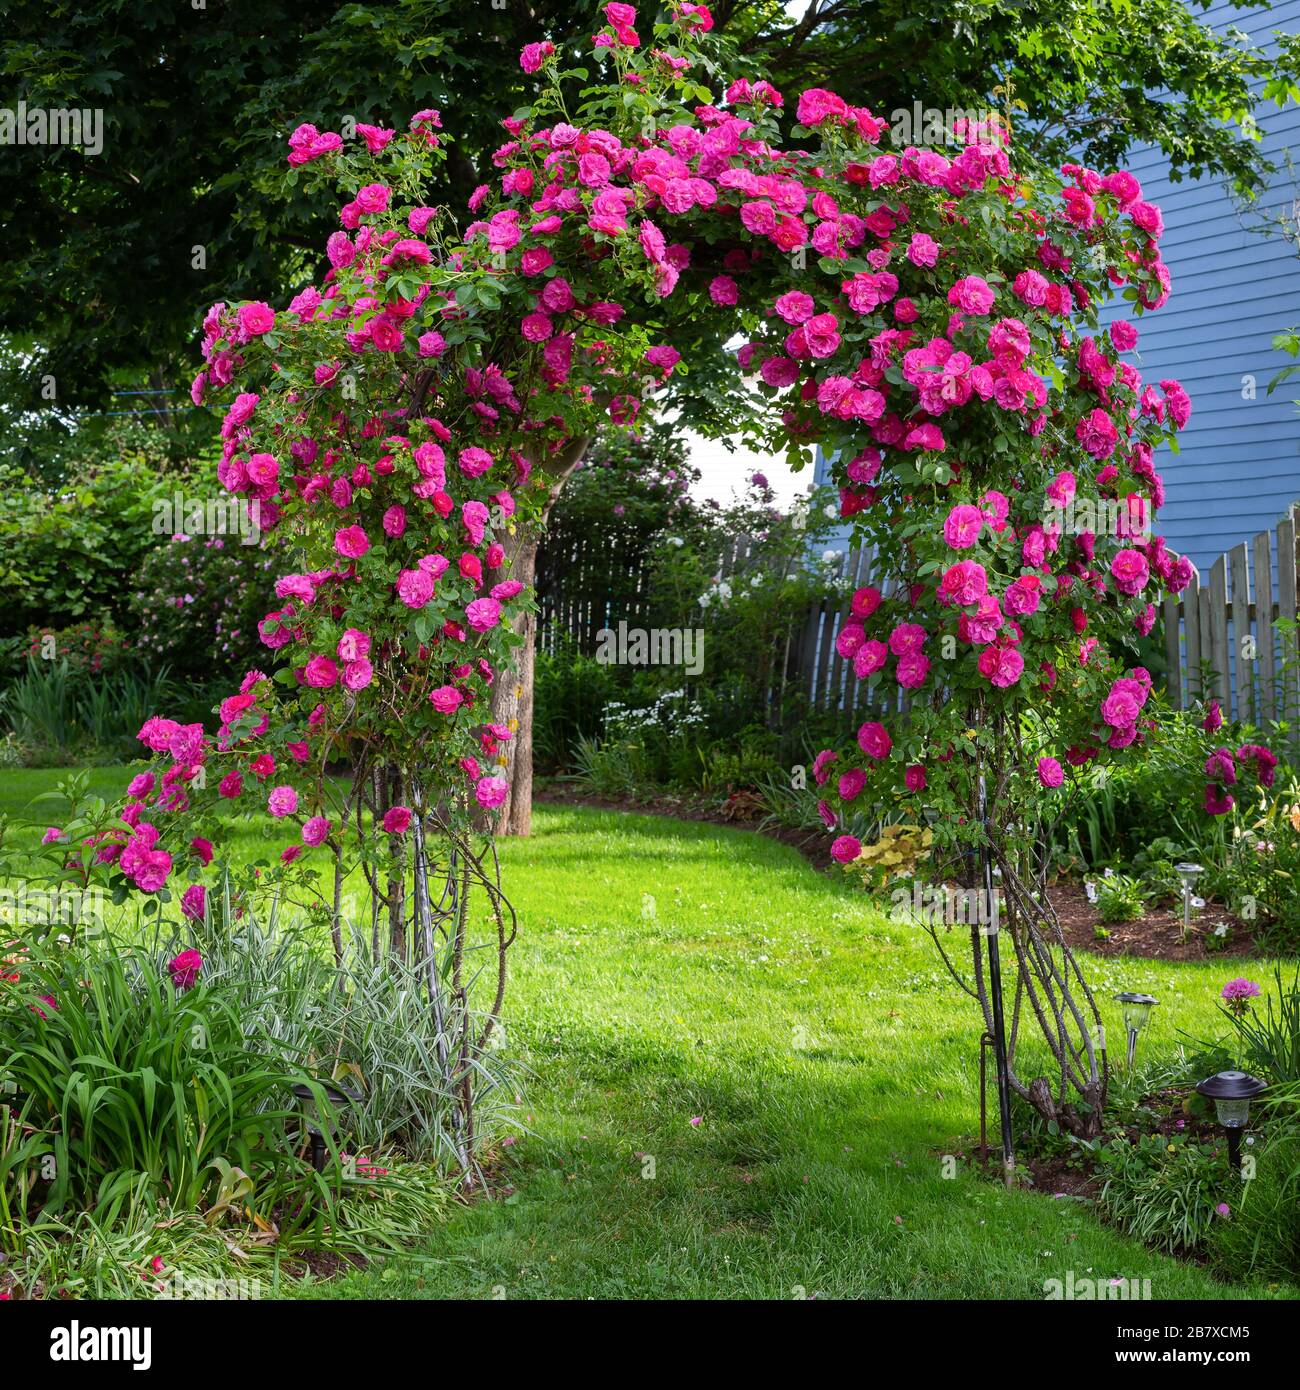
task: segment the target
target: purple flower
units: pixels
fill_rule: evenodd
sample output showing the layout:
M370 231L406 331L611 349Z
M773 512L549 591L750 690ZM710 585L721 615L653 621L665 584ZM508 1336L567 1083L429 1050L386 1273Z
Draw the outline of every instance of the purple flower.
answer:
M1222 988L1221 995L1233 1015L1242 1016L1248 1011L1250 1000L1258 997L1261 993L1260 986L1255 982L1240 976L1230 981Z

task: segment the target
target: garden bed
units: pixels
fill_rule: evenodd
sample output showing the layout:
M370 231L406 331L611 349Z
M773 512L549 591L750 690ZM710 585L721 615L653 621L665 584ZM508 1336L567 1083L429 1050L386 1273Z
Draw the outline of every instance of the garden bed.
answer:
M1070 947L1105 956L1131 956L1174 961L1248 957L1259 954L1250 926L1217 905L1208 906L1194 922L1192 938L1184 941L1182 915L1170 908L1153 908L1131 921L1102 924L1097 907L1089 902L1082 886L1064 882L1048 889L1048 896ZM1222 921L1230 928L1224 947L1207 949L1207 930ZM1109 935L1100 939L1097 927L1103 926Z

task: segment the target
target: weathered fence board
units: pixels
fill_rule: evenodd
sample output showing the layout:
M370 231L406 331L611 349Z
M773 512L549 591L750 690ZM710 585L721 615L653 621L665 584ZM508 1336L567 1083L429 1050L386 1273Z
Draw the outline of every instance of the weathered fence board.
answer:
M1253 563L1255 580L1257 653L1259 665L1259 708L1261 720L1273 719L1276 707L1275 690L1276 670L1274 646L1275 634L1271 599L1273 592L1270 536L1266 531L1256 536L1253 542Z
M1167 696L1173 708L1186 708L1203 698L1218 697L1225 715L1265 724L1274 719L1300 722L1300 687L1295 625L1298 593L1296 512L1296 507L1277 524L1275 533L1263 532L1215 560L1205 580L1195 574L1181 597L1167 597L1162 604ZM594 650L598 630L623 617L630 625L649 620L646 555L629 551L623 538L611 535L598 542L589 536L567 537L548 548L539 567L539 642L549 651L568 639L587 652ZM869 692L835 648L835 639L850 615L849 594L872 581L873 558L867 548L854 546L841 554L842 597L822 599L783 636L772 657L768 708L778 711L789 688L805 696L810 710L829 715L840 710L847 726L858 723L867 713L908 708L911 694L886 685ZM750 566L755 542L749 535L736 535L720 546L715 574L719 580L742 573ZM617 572L618 592L604 592L599 577ZM1214 671L1212 683L1202 691L1202 666Z
M1298 712L1296 628L1297 592L1296 508L1277 524L1275 535L1265 531L1218 558L1211 567L1207 584L1194 577L1180 600L1167 597L1163 607L1168 697L1173 708L1186 708L1201 698L1218 697L1226 715L1264 725L1275 719L1295 724ZM1208 665L1215 674L1211 686L1201 691L1202 667ZM1300 732L1292 728L1293 741Z

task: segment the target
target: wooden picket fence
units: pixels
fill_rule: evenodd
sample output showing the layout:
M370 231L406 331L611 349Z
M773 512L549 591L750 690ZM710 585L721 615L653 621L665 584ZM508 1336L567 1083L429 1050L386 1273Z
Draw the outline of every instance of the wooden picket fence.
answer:
M1173 708L1187 708L1200 699L1218 698L1224 713L1262 726L1274 718L1296 722L1298 706L1296 628L1279 628L1279 623L1296 623L1298 586L1297 509L1294 505L1271 532L1264 531L1220 556L1210 568L1207 580L1196 576L1180 598L1166 597L1163 611L1169 700Z
M1300 744L1300 653L1297 649L1295 624L1300 583L1300 554L1297 550L1299 503L1269 531L1237 545L1214 562L1206 578L1195 577L1181 597L1166 597L1163 608L1168 697L1173 708L1188 708L1203 698L1219 698L1224 715L1267 727L1268 721L1286 719ZM842 552L835 585L842 598L828 597L811 606L806 619L789 634L773 667L776 676L768 701L778 709L791 687L806 697L809 713L841 717L846 727L856 727L868 709L889 714L907 709L911 696L888 682L870 691L835 649L835 639L849 615L852 591L874 581L871 549L856 546ZM567 639L589 654L595 649L597 631L623 618L632 626L645 621L643 557L625 550L614 564L615 580L608 579L618 550L616 539L583 536L544 550L539 565L539 642L548 651ZM716 573L727 579L749 569L752 539L739 534L719 554ZM684 626L707 624L707 614L697 613L682 621Z
M629 627L648 625L649 615L645 589L646 561L639 549L614 536L586 534L548 536L538 557L538 647L551 653L567 642L588 655L596 650L598 632L625 619ZM868 549L853 547L843 552L828 585L843 597L829 597L811 605L804 622L795 624L774 656L768 704L771 711L782 709L791 690L803 694L809 711L833 716L839 710L846 726L857 727L867 708L879 710L901 707L889 692L869 692L835 650L835 638L849 615L852 590L871 582L871 557ZM714 574L724 580L752 574L754 543L750 536L738 533L717 554ZM681 617L680 626L708 626L708 613L699 611Z

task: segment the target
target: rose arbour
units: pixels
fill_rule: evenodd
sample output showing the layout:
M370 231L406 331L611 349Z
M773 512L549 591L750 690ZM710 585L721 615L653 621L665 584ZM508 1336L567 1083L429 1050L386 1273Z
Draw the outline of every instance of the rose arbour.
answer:
M858 591L838 648L879 707L846 748L824 750L815 767L836 858L851 861L861 848L841 824L848 810L881 805L937 811L937 842L953 853L987 842L1001 871L1015 964L1013 1036L1023 1012L1036 1015L1060 1079L1012 1082L1044 1114L1093 1133L1105 1095L1105 1061L1091 1034L1097 1011L1064 944L1032 895L1037 827L1077 769L1145 742L1150 675L1117 656L1153 627L1158 599L1185 586L1192 570L1158 540L1067 532L1058 518L1073 499L1164 501L1154 450L1185 424L1191 406L1177 382L1144 383L1133 361L1135 323L1097 330L1097 305L1118 292L1138 319L1169 296L1158 216L1131 175L1071 167L1034 183L1015 173L1006 129L974 126L954 159L930 150L881 151L886 123L825 89L789 101L767 82L741 78L710 92L700 77L725 62L707 6L678 4L642 38L632 6L608 4L596 33L584 107L570 112L561 93L563 55L547 42L527 46L520 63L540 84L536 101L505 119L490 181L475 191L463 226L423 192L449 138L435 110L416 112L402 130L362 126L354 142L304 124L289 139L290 177L344 191L321 277L284 304L215 304L206 317L194 401L223 407L221 484L257 504L284 568L260 631L268 656L221 705L218 734L155 717L140 732L157 763L94 854L145 894L179 890L221 870L219 806L265 811L288 878L311 885L301 866L332 856L335 943L344 863L359 859L395 945L424 953L434 1009L460 1008L447 1074L463 1079L484 1039L434 955L439 927L451 931L458 972L466 913L439 918L430 877L486 891L503 960L510 912L472 832L507 795L503 753L516 731L491 714L531 592L510 570L511 536L531 525L580 443L603 423L634 427L647 399L687 365L673 342L741 340L735 367L759 383L776 447L828 451L846 519L878 550L891 584ZM336 796L325 769L350 767L350 793ZM217 845L214 869L192 847L197 838ZM972 993L989 1007L979 967ZM500 1008L503 966L487 1011Z

